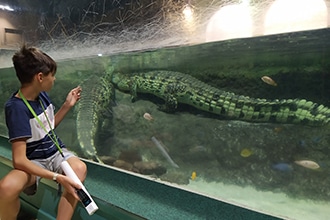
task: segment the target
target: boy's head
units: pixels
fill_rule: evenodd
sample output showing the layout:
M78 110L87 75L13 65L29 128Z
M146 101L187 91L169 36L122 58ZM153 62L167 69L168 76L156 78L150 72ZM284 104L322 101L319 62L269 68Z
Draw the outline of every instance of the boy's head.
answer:
M55 74L57 69L56 62L49 56L40 50L34 47L28 47L24 44L20 50L20 51L16 52L12 59L16 74L21 84L31 83L35 75L41 72L45 75L51 74Z

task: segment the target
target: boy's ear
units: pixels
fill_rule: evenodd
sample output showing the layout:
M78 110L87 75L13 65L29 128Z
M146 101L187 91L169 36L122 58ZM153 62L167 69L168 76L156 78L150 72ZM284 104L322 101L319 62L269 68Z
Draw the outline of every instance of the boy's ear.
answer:
M41 82L43 78L43 73L42 72L38 72L40 73L36 74L36 77L39 82Z

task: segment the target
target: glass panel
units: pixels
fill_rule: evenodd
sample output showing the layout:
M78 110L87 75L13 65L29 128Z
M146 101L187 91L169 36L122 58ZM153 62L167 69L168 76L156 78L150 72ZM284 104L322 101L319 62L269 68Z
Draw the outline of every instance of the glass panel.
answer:
M173 187L179 187L255 210L290 219L326 219L329 214L328 204L329 188L329 102L330 84L329 61L330 51L328 21L328 1L319 0L233 1L143 1L100 1L25 1L11 0L0 4L0 41L1 45L0 64L0 102L3 106L5 102L19 87L10 58L24 41L41 48L58 62L57 80L50 96L58 110L69 90L77 85L81 85L83 89L82 98L57 129L57 133L70 149L74 150L79 156L173 184ZM7 136L4 117L0 118L0 135Z

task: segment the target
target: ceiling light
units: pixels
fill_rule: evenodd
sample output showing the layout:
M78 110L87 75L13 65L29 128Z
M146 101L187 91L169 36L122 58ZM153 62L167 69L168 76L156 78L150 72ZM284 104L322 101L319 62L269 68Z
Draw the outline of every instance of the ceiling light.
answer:
M10 11L14 11L14 9L9 6L1 5L0 4L0 9Z

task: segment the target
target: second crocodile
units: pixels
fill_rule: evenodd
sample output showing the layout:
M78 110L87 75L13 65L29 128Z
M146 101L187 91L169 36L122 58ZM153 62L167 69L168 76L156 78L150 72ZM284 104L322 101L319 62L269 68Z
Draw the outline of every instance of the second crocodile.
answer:
M297 123L316 126L327 124L330 120L330 109L322 105L301 99L296 99L270 100L258 98L251 98L247 96L239 95L229 92L223 91L200 81L193 77L179 72L165 71L160 70L154 71L128 74L118 73L114 73L112 77L112 81L119 90L129 92L136 98L137 93L147 93L157 96L165 101L164 110L169 111L175 111L179 103L187 104L201 110L233 119L255 122Z

